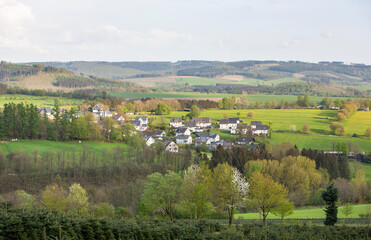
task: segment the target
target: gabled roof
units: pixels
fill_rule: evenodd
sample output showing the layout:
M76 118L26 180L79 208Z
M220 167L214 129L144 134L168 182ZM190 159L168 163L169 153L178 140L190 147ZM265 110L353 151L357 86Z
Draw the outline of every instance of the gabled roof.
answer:
M229 124L229 119L222 119L218 121L221 123L219 124Z
M100 110L100 106L101 105L97 104L92 108L95 110Z
M51 107L40 107L39 109L40 113L41 111L45 111L47 113L51 113Z
M238 142L250 142L254 141L254 139L249 137L240 137L235 140Z
M210 118L208 117L201 117L197 118L194 118L191 120L199 123L210 123Z
M140 126L141 124L142 123L138 120L132 120L134 121L130 121L132 125L133 124L135 126Z
M228 121L229 119L229 123L236 123L240 121L240 119L238 118L229 118Z
M188 127L196 127L196 122L194 121L187 121L186 123L185 121L185 126Z
M145 121L147 120L147 116L142 116L144 117L134 117L136 118L134 119L139 121L139 119L141 119Z
M255 130L268 130L269 129L268 125L257 125Z
M189 129L187 128L178 128L174 130L176 131L174 132L179 133L184 133Z
M173 117L175 118L170 118L170 123L181 122L182 122L182 119L181 118Z
M179 135L181 136L177 136L176 139L187 139L191 137L190 135Z
M217 136L217 134L202 133L197 133L196 136L200 138L216 138Z
M255 126L261 125L261 121L251 121L251 125L257 125Z

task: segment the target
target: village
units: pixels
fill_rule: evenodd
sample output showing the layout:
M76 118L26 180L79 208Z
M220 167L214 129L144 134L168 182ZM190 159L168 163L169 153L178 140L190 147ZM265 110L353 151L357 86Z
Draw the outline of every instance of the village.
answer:
M170 118L170 123L167 128L167 132L158 128L150 127L148 116L133 116L139 114L132 112L124 112L125 117L113 111L103 110L99 104L96 104L91 110L95 120L95 123L100 124L104 118L110 117L116 122L116 126L123 126L130 122L133 127L144 140L147 146L150 146L157 141L163 142L165 147L165 151L175 153L179 152L179 146L183 146L187 145L206 148L210 151L215 150L219 145L226 149L231 149L234 145L242 146L246 146L249 150L258 148L260 146L255 143L255 136L264 135L269 135L269 126L261 124L261 121L251 121L250 126L239 118L233 118L221 119L217 122L212 123L210 117L195 117L188 121L179 117ZM238 136L235 141L223 139L216 133L210 133L210 130L217 130L229 133L229 134ZM52 107L41 107L39 110L41 115L53 119ZM78 110L75 114L77 118L87 113ZM60 108L61 112L69 110Z

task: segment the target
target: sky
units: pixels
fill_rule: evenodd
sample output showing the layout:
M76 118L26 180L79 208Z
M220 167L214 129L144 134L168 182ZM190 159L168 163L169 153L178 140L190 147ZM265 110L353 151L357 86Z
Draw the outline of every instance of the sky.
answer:
M208 60L229 61L254 60L296 60L309 62L328 61L341 61L349 63L360 63L371 64L371 0L203 0L39 0L0 0L0 60L15 62L58 61L148 61Z

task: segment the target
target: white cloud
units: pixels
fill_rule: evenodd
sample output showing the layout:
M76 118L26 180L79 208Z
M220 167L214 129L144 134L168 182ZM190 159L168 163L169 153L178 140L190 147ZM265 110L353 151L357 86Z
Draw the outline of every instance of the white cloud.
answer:
M0 0L0 44L2 48L9 48L30 47L31 44L29 42L26 35L27 28L34 19L34 16L30 8L22 3L16 0Z
M320 33L322 34L320 35L324 38L329 39L334 37L334 35L332 31L333 30L329 30L325 32Z

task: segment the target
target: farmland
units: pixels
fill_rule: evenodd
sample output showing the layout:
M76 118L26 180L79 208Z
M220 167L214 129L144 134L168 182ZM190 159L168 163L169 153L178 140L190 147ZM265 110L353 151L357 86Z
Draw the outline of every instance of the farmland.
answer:
M325 213L321 207L307 207L309 208L298 209L294 210L294 214L285 218L289 219L305 219L310 218L308 219L315 218L325 218ZM353 205L353 213L347 218L358 218L360 214L371 213L371 204L364 204L360 205ZM244 213L242 214L236 214L235 216L237 220L237 218L250 219L260 219L259 214L257 213ZM338 210L338 218L345 218L345 216L341 211L343 207L340 206ZM272 214L269 214L268 219L276 219L280 217L278 217Z
M371 112L357 111L356 113L352 115L349 119L345 120L343 124L346 132L348 134L353 134L364 135L367 127L371 127Z
M81 153L84 148L88 150L93 150L102 157L103 152L107 150L111 150L117 147L126 149L127 145L123 144L116 143L94 142L81 142L83 143L75 142L59 142L43 140L23 140L19 141L4 143L0 143L0 149L4 154L8 154L11 152L22 150L27 154L31 154L37 149L40 154L44 152L51 151L55 152L62 151Z
M61 98L45 96L40 96L20 95L16 95L3 94L5 95L0 95L0 106L2 106L6 103L8 103L12 102L17 104L22 102L26 104L26 103L33 104L39 106L52 107L54 104L54 99L58 99L62 107L63 106L76 106L82 102L82 100L76 99Z
M216 99L220 99L224 97L233 97L240 98L238 97L244 98L250 102L254 102L259 101L263 103L275 100L279 103L284 99L290 102L296 101L298 97L294 95L266 95L262 94L256 95L251 94L247 95L243 94L233 94L215 93L211 93L185 92L164 92L142 93L120 92L112 92L108 94L110 94L113 96L127 98L131 99L152 98L174 98L197 99L201 98ZM310 97L311 102L319 102L325 97L314 96ZM338 99L345 100L350 98L344 97L334 97L334 99Z

